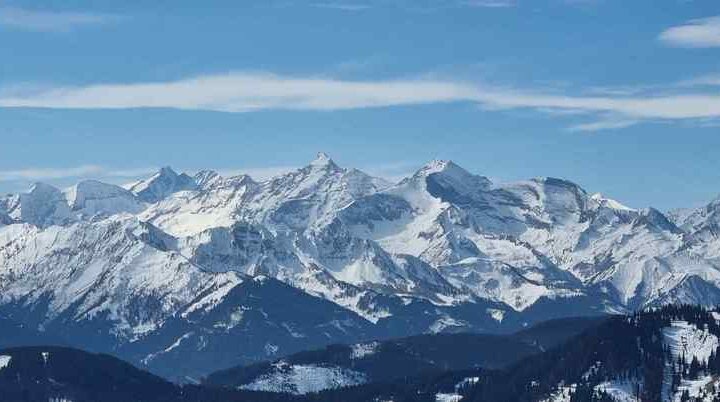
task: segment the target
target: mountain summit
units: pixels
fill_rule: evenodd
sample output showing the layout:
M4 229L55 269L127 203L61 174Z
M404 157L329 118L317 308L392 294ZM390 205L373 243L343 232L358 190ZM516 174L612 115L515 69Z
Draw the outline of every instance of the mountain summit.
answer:
M315 159L310 162L309 166L316 168L336 170L339 167L335 163L330 157L329 155L323 152L318 152Z
M133 184L129 188L130 191L137 195L138 198L144 202L153 203L157 202L176 192L186 190L192 190L196 188L196 184L192 177L185 174L178 174L169 167L164 167L151 177Z

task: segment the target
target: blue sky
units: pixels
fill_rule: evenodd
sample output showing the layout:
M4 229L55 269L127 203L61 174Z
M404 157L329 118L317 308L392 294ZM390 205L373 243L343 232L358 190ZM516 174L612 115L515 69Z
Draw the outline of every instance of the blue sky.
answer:
M64 186L87 176L122 183L166 164L187 172L205 168L264 176L305 164L320 150L329 153L338 163L394 179L410 172L432 158L452 159L469 170L502 181L541 176L564 177L634 207L654 206L661 209L699 205L720 194L720 5L716 0L496 0L212 1L111 2L107 1L21 2L0 0L0 171L0 192L21 191L36 180Z

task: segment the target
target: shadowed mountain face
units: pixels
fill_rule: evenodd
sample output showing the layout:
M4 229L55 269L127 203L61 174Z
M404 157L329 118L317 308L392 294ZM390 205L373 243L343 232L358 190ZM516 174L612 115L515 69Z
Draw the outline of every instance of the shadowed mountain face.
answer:
M21 346L48 345L56 345L60 346L68 344L60 338L50 333L41 332L33 328L6 317L0 316L0 348L5 348Z
M157 400L162 396L171 396L175 393L173 385L160 378L137 369L129 364L109 356L91 354L72 349L56 347L40 346L36 347L13 348L0 350L0 386L4 400L13 401L46 401L56 399L62 400L81 401L102 400L106 401Z
M22 402L70 401L75 402L117 402L140 401L150 402L231 401L289 401L292 397L284 395L243 391L220 390L190 386L180 387L152 374L137 368L123 361L108 355L89 353L75 349L45 346L0 349L0 397L3 401Z
M714 203L701 210L673 213L670 219L655 209L635 210L564 180L547 178L500 184L468 172L450 161L433 161L396 185L338 165L323 153L304 168L260 182L246 176L224 177L206 170L193 177L164 168L148 179L123 187L87 180L65 190L38 183L29 192L0 198L0 313L31 330L56 334L73 346L115 354L165 377L191 382L215 370L266 360L335 343L351 343L429 333L509 333L546 319L623 312L682 301L714 306L720 299Z

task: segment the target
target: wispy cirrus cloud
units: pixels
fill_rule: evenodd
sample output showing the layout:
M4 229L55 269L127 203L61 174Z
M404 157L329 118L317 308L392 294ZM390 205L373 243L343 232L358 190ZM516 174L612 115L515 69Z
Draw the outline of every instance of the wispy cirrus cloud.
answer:
M256 180L266 180L276 176L290 172L298 169L301 166L267 166L265 167L251 167L243 168L221 169L217 171L221 176L228 177L240 175L247 175Z
M371 4L354 3L328 2L321 2L317 3L311 3L310 6L316 8L332 9L337 10L354 12L352 11L362 11L371 8Z
M82 166L49 168L45 167L34 167L21 169L7 170L0 170L0 182L7 181L33 181L54 180L76 178L133 178L148 175L157 170L156 168L115 169L99 165L80 165Z
M639 123L641 121L635 120L631 120L623 118L606 118L601 120L569 126L568 131L579 132L591 132L611 130L615 130L630 127Z
M0 91L0 107L23 107L85 109L170 108L189 110L204 110L230 112L245 112L270 109L321 110L338 110L471 100L477 91L473 87L453 82L418 80L350 81L322 78L310 78L282 76L273 74L240 72L236 73L195 77L176 81L143 83L115 84L49 88L22 93L22 88L11 91Z
M677 87L701 87L706 86L710 87L715 86L720 86L720 74L709 74L681 81L677 83Z
M492 8L504 8L513 7L517 5L516 0L467 0L460 3L459 4L471 7Z
M328 1L309 3L310 7L354 12L377 8L389 8L402 9L412 11L429 11L462 8L504 8L513 7L518 5L517 0L414 0L410 1L396 0L392 1L382 0L333 1L334 0L326 0Z
M713 16L707 18L693 19L681 25L668 28L659 35L658 39L669 46L693 48L703 48L720 47L720 16Z
M429 79L425 78L386 80L344 80L320 77L297 77L263 73L237 72L225 74L200 76L176 81L95 85L24 90L0 91L0 107L15 108L100 109L163 108L228 112L232 113L265 110L293 110L328 111L463 102L479 104L486 112L502 110L529 109L559 117L571 115L587 115L603 122L580 126L580 130L611 128L604 118L609 115L626 126L633 122L649 120L665 121L720 118L720 95L715 91L704 91L694 87L680 88L675 84L669 84L673 90L649 88L641 93L617 94L609 93L596 95L580 89L573 92L567 89L560 93L530 88L510 88L450 79Z
M79 27L96 26L115 22L122 19L118 16L103 14L76 12L54 11L35 10L24 8L0 6L0 28L6 28L30 31L43 32L67 32Z
M95 174L103 170L100 166L90 165L83 165L83 166L60 168L30 168L14 170L8 170L0 171L0 181L29 180L36 180L55 179L71 177L78 177Z

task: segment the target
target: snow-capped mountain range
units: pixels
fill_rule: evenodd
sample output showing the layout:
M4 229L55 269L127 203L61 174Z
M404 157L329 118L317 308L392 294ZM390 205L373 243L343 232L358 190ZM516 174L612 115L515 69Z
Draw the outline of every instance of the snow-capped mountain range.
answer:
M561 179L542 178L513 183L495 183L447 161L433 161L397 184L339 166L323 153L306 167L260 182L245 175L225 177L203 170L192 177L165 167L148 179L122 187L88 179L64 191L39 182L26 193L0 198L0 314L43 331L57 331L69 342L90 349L116 353L165 376L199 376L212 370L328 344L431 332L460 331L505 332L548 317L628 311L677 301L714 305L720 302L720 200L697 210L662 213L652 208L635 210Z

